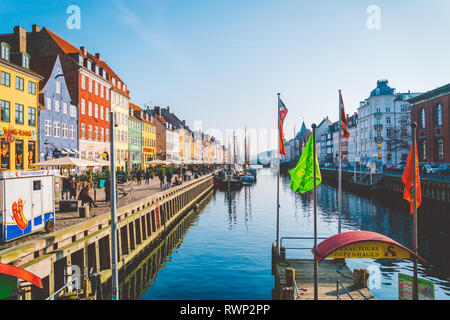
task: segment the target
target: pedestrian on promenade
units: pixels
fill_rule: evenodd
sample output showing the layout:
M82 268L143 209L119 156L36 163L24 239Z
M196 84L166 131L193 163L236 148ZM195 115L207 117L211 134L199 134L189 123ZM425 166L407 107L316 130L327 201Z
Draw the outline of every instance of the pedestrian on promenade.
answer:
M68 200L69 196L70 184L69 177L64 177L62 183L62 199L64 200Z
M158 176L160 181L160 188L163 189L164 185L164 174L161 168L158 172Z
M111 188L111 181L109 176L108 176L105 181L104 187L105 189L105 202L110 202Z
M149 185L150 181L151 174L150 173L150 169L147 169L145 173L145 184L148 185Z
M90 208L95 207L97 207L93 200L90 196L89 193L90 188L89 184L83 184L82 189L81 189L79 198L81 198L82 204L81 203L82 207L85 203L88 203Z
M71 200L74 199L75 201L76 197L76 192L77 187L76 182L74 177L73 176L70 180L69 185L70 194L70 198Z
M141 181L142 175L141 170L138 170L136 173L137 185L139 186L141 185Z
M171 186L171 182L173 174L172 173L170 169L167 169L166 174L166 178L168 186L169 189Z

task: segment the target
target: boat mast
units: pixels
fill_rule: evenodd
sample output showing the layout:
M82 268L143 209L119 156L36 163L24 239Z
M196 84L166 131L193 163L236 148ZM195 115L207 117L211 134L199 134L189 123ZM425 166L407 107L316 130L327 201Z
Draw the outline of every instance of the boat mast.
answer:
M247 151L246 136L247 138L246 133L246 126L245 128L244 145L244 171L246 175L247 173Z

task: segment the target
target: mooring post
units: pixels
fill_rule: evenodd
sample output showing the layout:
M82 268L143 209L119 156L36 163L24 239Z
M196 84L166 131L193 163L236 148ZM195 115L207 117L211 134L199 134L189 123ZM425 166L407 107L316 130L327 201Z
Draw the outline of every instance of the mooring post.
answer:
M354 286L359 289L360 288L366 288L367 286L368 274L367 269L363 268L358 268L354 270Z
M284 262L286 259L286 248L284 247L280 247L280 261Z

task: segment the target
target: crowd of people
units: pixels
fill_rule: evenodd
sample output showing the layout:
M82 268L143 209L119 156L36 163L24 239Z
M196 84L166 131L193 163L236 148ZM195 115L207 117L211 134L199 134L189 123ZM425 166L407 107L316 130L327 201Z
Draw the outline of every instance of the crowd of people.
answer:
M142 180L145 180L145 185L150 185L151 180L156 177L159 179L161 190L165 190L175 186L180 185L185 181L189 179L188 172L190 172L193 178L197 178L201 175L207 174L213 172L217 167L213 165L196 165L192 166L187 166L159 168L135 169L128 173L117 173L117 184L121 184L127 181L135 181L138 186L142 185ZM88 192L98 184L92 181L81 181L80 176L68 176L63 179L62 184L62 200L81 200L82 205L88 204L90 208L98 206ZM110 175L105 176L103 185L105 196L105 202L110 202L111 190L111 184ZM77 198L77 190L79 191Z

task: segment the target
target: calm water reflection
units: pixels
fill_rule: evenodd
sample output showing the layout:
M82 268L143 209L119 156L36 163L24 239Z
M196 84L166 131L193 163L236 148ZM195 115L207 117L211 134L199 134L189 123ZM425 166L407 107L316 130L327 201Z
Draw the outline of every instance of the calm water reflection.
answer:
M192 217L186 220L187 227L162 250L156 251L164 254L153 259L150 252L145 258L149 261L157 261L137 267L143 283L132 282L132 286L142 287L127 298L154 299L271 299L271 290L275 285L270 270L270 247L275 238L276 206L276 177L270 169L260 169L257 184L231 193L216 191ZM374 195L372 199L344 192L342 231L367 230L382 233L407 246L412 248L412 220L405 200L387 202L386 196ZM428 267L420 265L420 276L435 282L437 299L450 299L449 242L450 215L442 208L420 208L419 237L420 254L430 263ZM280 200L280 236L312 236L312 192L305 195L294 194L289 187L289 176L284 176L281 181ZM378 299L398 299L397 272L412 274L412 262L402 260L346 259L350 269L375 265L381 270L381 287L372 291ZM319 236L326 237L337 233L337 188L322 184L318 189L318 212ZM311 258L310 251L288 250L287 256ZM286 246L311 246L311 242L286 242ZM125 287L130 288L129 282Z

